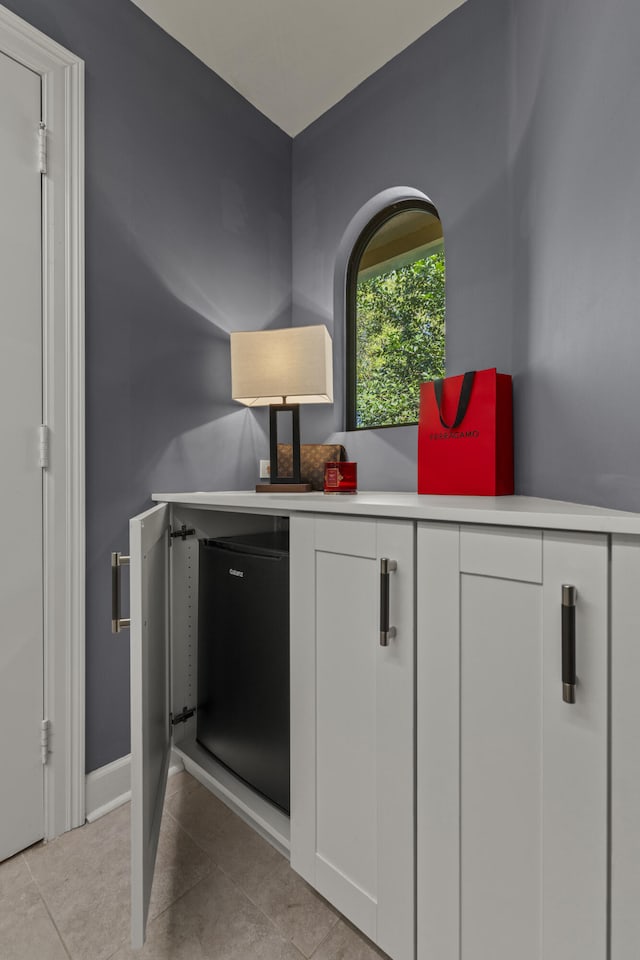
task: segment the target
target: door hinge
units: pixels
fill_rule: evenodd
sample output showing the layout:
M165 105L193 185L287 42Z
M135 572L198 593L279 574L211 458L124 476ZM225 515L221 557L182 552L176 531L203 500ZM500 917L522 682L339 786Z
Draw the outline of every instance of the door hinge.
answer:
M185 706L182 711L175 716L172 712L170 715L170 720L171 726L186 722L196 714L196 708L188 708Z
M48 763L50 732L50 722L47 720L41 720L41 727L40 743L41 753L41 761L44 766Z
M45 122L39 122L38 139L38 148L39 170L41 174L47 174L47 130Z
M180 538L184 541L189 537L197 535L195 529L191 528L187 528L185 524L182 524L180 528L176 530L170 528L169 535L169 543L171 547L173 539Z
M48 426L42 423L39 428L39 466L44 469L48 469L49 465L49 438L50 432Z

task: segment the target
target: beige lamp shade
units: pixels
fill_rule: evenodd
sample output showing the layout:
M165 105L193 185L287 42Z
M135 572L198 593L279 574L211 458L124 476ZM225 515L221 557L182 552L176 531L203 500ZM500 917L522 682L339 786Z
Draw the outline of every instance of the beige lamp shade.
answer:
M249 406L257 406L282 403L284 398L287 403L333 403L332 342L326 326L318 325L274 330L231 333L232 399Z

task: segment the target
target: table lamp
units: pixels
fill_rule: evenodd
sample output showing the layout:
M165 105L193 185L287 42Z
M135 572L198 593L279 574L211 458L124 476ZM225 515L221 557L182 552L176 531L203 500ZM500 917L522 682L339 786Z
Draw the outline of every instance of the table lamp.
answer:
M308 492L312 485L302 483L300 471L300 430L299 407L301 403L333 403L332 342L326 326L316 325L263 331L231 332L232 399L247 406L269 406L270 443L270 483L256 485L256 492ZM289 412L292 416L293 475L285 477L278 476L277 416L283 412Z

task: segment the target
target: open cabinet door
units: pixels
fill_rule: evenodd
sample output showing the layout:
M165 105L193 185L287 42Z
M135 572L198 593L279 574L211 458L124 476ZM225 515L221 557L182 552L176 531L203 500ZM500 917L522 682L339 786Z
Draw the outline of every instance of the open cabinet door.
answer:
M130 520L131 696L131 939L133 948L141 947L144 941L168 771L171 739L169 649L169 506L161 504Z

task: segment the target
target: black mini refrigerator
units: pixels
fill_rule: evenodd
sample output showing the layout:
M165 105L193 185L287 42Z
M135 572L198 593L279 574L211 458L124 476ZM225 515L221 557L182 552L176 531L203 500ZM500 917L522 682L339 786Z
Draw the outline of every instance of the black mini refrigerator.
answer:
M198 707L196 715L197 741L231 771L287 813L290 805L289 693L289 531L200 540L199 550L198 659Z

